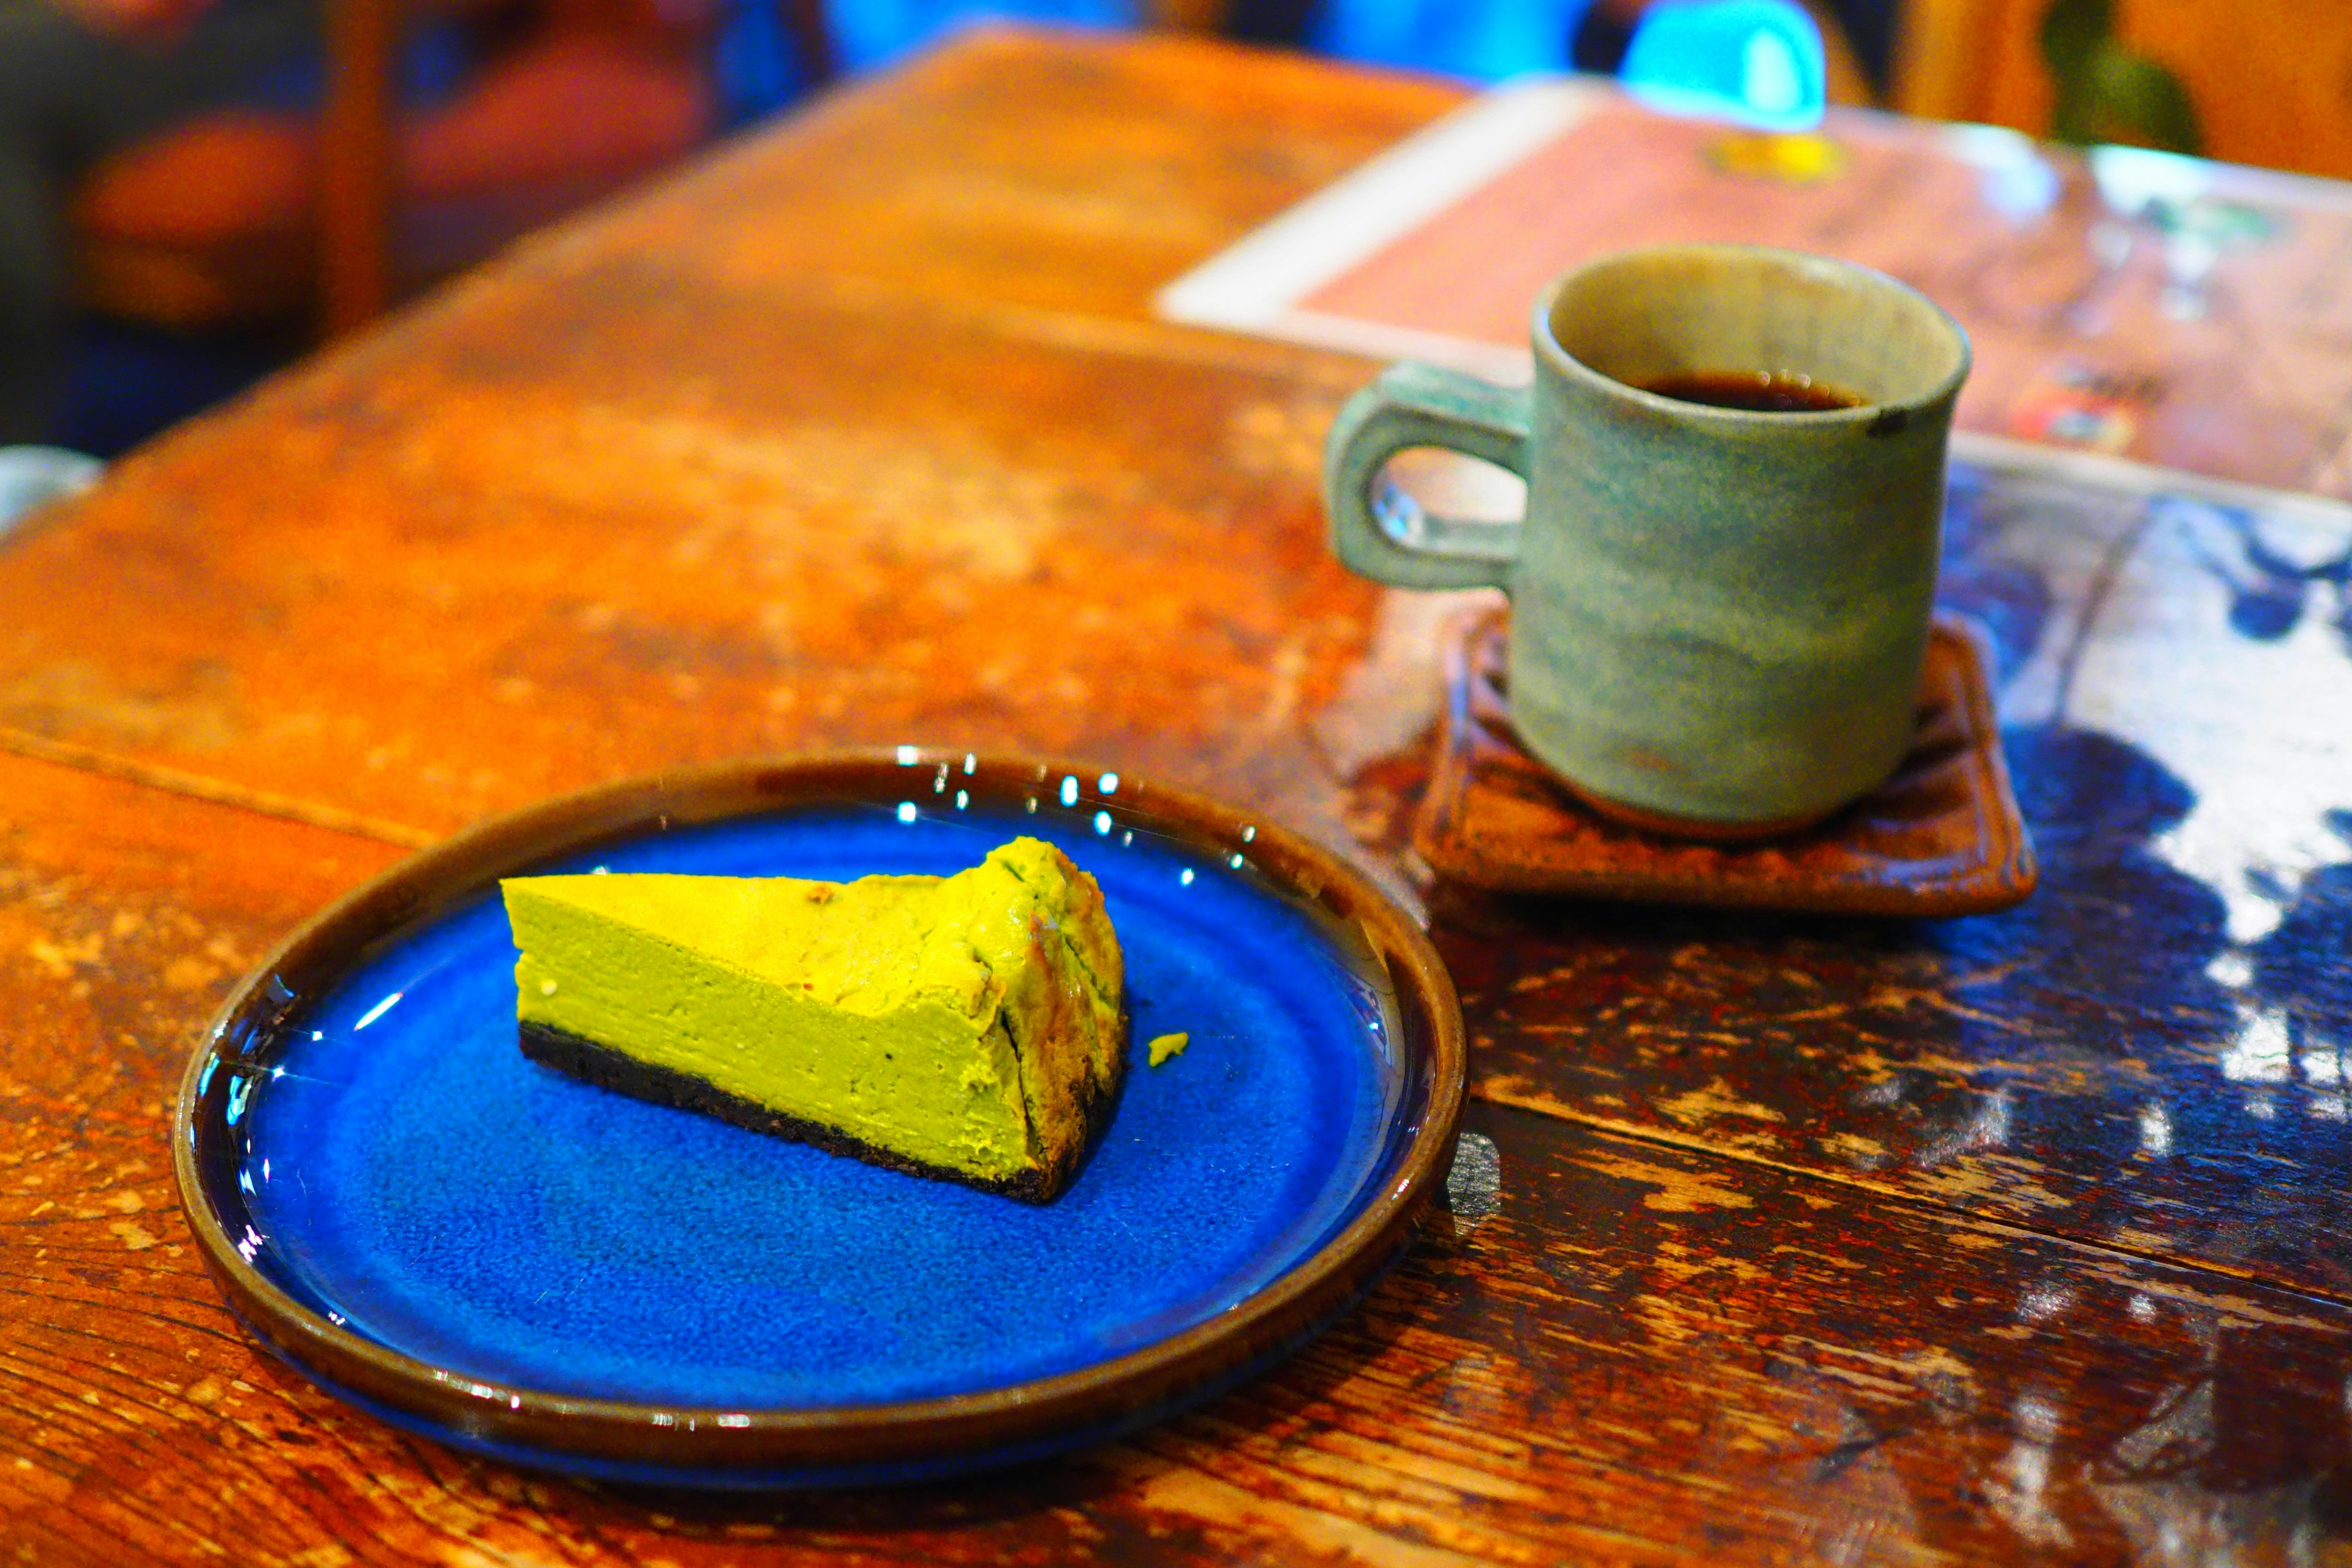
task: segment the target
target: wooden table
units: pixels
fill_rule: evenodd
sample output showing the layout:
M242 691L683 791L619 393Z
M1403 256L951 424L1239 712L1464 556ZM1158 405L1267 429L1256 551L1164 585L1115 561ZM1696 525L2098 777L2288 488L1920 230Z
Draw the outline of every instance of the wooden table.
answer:
M983 34L834 100L622 208L558 232L407 316L122 463L102 489L0 544L0 1562L303 1564L1211 1562L1919 1561L1990 1556L2159 1563L2343 1561L2352 1526L2352 842L2347 584L2325 526L2286 563L2138 517L2045 539L2031 515L1971 521L1954 581L2007 616L2006 648L2065 638L2059 703L2009 738L2046 868L2042 894L2011 915L1938 925L1752 919L1425 893L1474 1032L1472 1147L1496 1163L1355 1316L1240 1393L1122 1444L966 1486L726 1502L588 1489L459 1458L338 1405L256 1352L200 1269L170 1188L166 1105L196 1028L242 967L336 891L483 814L620 774L749 752L900 742L1085 754L1258 805L1392 872L1435 695L1433 613L1344 574L1325 554L1315 488L1322 429L1364 362L1154 322L1155 287L1455 101L1451 89L1201 46Z

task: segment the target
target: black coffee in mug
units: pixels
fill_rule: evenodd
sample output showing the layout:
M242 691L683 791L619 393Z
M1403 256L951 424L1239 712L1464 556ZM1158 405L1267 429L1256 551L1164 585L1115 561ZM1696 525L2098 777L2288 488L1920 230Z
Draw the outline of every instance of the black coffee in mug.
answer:
M1728 370L1681 371L1638 384L1646 391L1685 402L1752 412L1795 413L1822 412L1862 406L1867 400L1802 374Z
M1916 739L1921 662L1934 602L1952 411L1970 360L1965 334L1945 311L1903 283L1843 261L1759 247L1689 245L1650 247L1595 258L1556 280L1528 313L1533 388L1504 387L1416 361L1393 365L1340 412L1327 447L1325 491L1337 552L1351 569L1391 585L1421 589L1500 588L1510 596L1509 725L1519 744L1580 797L1646 829L1721 839L1791 831L1866 794L1892 774ZM1443 447L1509 468L1528 482L1525 512L1516 524L1398 513L1383 484L1386 463L1400 451Z

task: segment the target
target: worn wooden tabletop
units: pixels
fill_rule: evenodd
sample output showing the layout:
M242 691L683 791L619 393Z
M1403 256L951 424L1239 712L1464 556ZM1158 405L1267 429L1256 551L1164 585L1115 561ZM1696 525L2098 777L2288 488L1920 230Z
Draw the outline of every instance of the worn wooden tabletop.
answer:
M622 208L559 232L364 339L125 461L100 489L0 542L0 1559L41 1563L408 1564L1101 1562L2326 1562L2352 1547L2352 525L2319 513L2287 544L2140 507L2060 521L1960 500L1947 583L2000 634L2010 753L2046 866L2042 894L2007 916L1915 925L1633 911L1419 888L1474 1032L1472 1150L1500 1183L1473 1183L1359 1313L1241 1392L1121 1444L962 1486L721 1502L586 1488L457 1456L337 1404L255 1350L203 1273L170 1187L166 1104L196 1029L245 964L334 893L483 814L682 759L893 742L1086 755L1270 810L1389 874L1423 773L1443 606L1372 588L1326 558L1315 491L1322 430L1364 362L1154 322L1153 289L1457 100L1452 89L1196 45L982 35L830 100Z

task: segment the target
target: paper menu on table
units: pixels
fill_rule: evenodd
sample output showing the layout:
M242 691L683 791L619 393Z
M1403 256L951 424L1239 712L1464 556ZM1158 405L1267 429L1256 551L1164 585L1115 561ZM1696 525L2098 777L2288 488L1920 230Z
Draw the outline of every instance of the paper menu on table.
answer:
M1505 380L1527 376L1527 309L1546 279L1587 257L1625 246L1696 240L1761 242L1841 256L1903 278L1948 307L1970 331L1977 362L1958 414L1963 430L2175 467L2243 483L2352 498L2352 185L2119 148L2077 156L1996 128L1932 124L1859 111L1834 111L1817 135L1772 136L1652 113L1597 80L1524 82L1481 96L1170 285L1159 301L1169 317L1370 353L1435 359Z

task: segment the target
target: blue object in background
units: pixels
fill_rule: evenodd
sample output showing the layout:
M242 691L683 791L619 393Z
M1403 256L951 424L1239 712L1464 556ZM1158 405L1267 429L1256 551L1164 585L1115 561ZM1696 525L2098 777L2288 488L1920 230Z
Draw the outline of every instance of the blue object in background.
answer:
M1805 11L1785 0L1666 0L1644 12L1619 71L1623 85L1638 100L1664 112L1724 119L1767 131L1799 132L1819 124L1826 102L1824 51L1819 29Z
M885 64L956 27L991 18L1016 19L1024 23L1107 27L1133 27L1144 21L1139 0L832 0L827 11L840 65L845 73L862 72Z
M786 108L814 85L814 73L788 35L779 7L763 0L722 0L718 32L712 42L712 74L720 106L720 123L732 132ZM857 0L832 0L831 10L838 11ZM828 17L828 26L836 37L840 30L839 19ZM844 57L837 62L846 70L851 63Z
M1528 71L1568 68L1573 39L1591 0L1318 0L1299 40L1320 54L1491 81ZM833 0L829 16L843 68L853 73L872 68L931 41L951 27L992 17L1055 24L1131 28L1146 21L1140 0Z
M1316 51L1345 58L1434 70L1488 81L1527 71L1567 68L1573 37L1591 0L1486 0L1480 4L1464 4L1462 0L1324 0L1308 37Z

